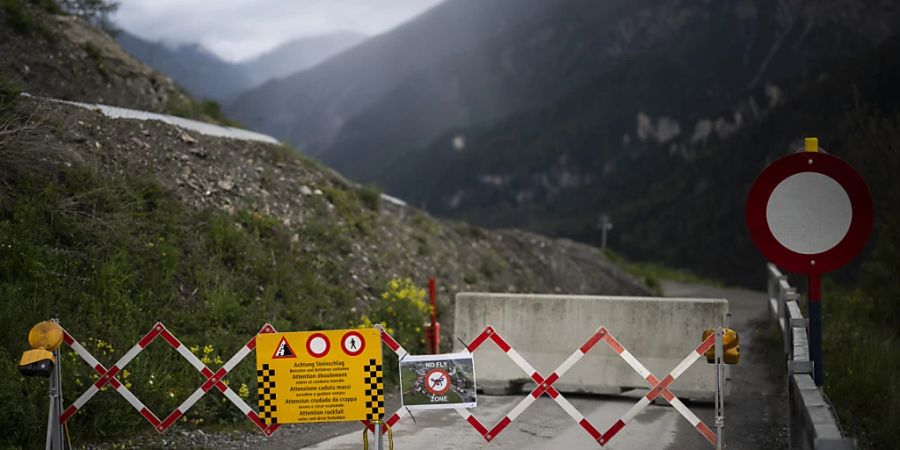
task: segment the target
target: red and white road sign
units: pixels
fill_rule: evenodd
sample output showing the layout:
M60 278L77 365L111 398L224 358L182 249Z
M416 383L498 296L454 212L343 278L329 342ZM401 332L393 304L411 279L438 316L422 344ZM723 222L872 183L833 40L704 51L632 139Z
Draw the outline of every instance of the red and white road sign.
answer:
M306 342L306 348L309 355L316 358L320 358L328 354L331 345L329 339L323 333L315 333L310 335Z
M847 263L862 250L871 232L873 221L873 204L871 194L862 177L849 165L837 157L820 152L806 151L785 156L770 164L758 177L751 188L746 205L746 221L753 242L768 260L792 272L811 274L820 274L832 271Z
M451 383L450 376L446 370L442 368L435 368L427 372L424 378L425 382L425 389L433 395L442 396L450 389Z
M364 338L359 332L353 331L349 331L342 336L341 345L343 352L349 356L356 356L362 353L365 348L366 343Z

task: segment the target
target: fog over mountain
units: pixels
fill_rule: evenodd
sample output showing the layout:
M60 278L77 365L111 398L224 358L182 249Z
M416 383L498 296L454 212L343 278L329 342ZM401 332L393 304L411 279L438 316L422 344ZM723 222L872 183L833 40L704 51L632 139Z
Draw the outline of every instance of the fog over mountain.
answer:
M364 40L365 35L349 32L340 32L296 39L283 44L251 60L239 63L232 63L224 61L210 51L196 44L173 47L161 43L151 42L124 31L116 35L116 40L124 49L143 62L166 74L196 97L213 99L222 102L227 102L242 92L270 80L308 69Z
M348 121L395 89L406 87L407 79L434 65L512 32L528 21L541 20L542 14L556 5L567 3L561 0L536 1L506 0L479 1L473 0L452 0L440 4L393 30L374 37L310 70L267 83L242 95L225 110L236 119L249 126L290 141L308 152L317 153L326 149ZM426 78L425 82L435 82L423 90L416 79L410 86L427 106L430 100L456 95L453 79ZM414 110L424 119L434 114L438 107ZM417 124L410 124L405 130L416 134ZM503 110L505 102L493 104ZM626 2L614 1L603 4L621 4ZM459 109L457 104L450 104L450 108Z

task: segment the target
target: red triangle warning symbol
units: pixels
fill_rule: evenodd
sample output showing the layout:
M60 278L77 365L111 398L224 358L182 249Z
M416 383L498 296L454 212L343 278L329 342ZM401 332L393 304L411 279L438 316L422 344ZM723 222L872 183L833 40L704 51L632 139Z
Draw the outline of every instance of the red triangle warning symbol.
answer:
M271 359L273 359L297 358L296 354L284 336L283 335Z

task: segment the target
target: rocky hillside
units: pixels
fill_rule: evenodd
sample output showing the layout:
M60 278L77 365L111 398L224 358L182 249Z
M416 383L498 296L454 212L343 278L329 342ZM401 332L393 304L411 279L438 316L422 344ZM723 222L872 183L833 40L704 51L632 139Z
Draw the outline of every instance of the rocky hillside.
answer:
M41 117L40 121L13 137L35 144L47 158L65 165L92 164L95 171L153 177L165 190L193 209L211 208L235 215L245 211L271 218L291 233L291 245L313 252L316 242L304 234L311 224L328 228L346 243L345 251L326 256L347 264L347 273L333 274L342 284L361 293L362 299L381 280L392 277L410 277L419 281L435 275L446 293L472 289L501 291L593 293L639 293L644 291L604 257L598 249L566 240L555 240L515 230L488 231L459 222L437 220L417 209L382 199L375 189L357 186L315 161L301 157L288 147L196 135L161 123L111 119L91 110L34 99L19 99L20 112L27 117Z
M167 79L125 55L109 37L71 16L57 15L31 3L5 1L0 15L3 63L0 67L0 298L4 298L0 327L0 401L11 406L1 420L0 447L34 448L41 440L47 394L39 380L21 379L15 364L31 324L55 316L105 363L111 363L158 319L216 366L267 321L284 330L335 328L384 322L409 349L422 348L421 327L427 312L419 289L428 277L436 277L440 287L438 308L448 350L453 295L460 290L633 294L648 292L593 247L512 230L489 231L458 222L444 221L348 181L317 162L300 156L290 147L204 136L156 121L112 119L94 110L19 93L19 87L34 95L87 102L101 101L122 106L165 112L173 100L194 104ZM121 380L157 412L172 409L196 388L196 374L171 352L153 345ZM69 422L76 442L142 429L147 425L116 396L101 394ZM201 402L183 420L194 425L206 422L233 423L242 420L238 411L217 399ZM90 370L70 352L64 352L64 384L74 393L93 381ZM244 363L228 376L232 386L246 397L256 383L252 364Z

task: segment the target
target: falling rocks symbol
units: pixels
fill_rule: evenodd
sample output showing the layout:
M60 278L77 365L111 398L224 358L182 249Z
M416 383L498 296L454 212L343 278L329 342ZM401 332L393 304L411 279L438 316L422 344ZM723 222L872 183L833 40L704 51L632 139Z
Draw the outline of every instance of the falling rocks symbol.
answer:
M274 359L278 359L297 358L296 354L288 342L285 337L282 337L272 357Z

